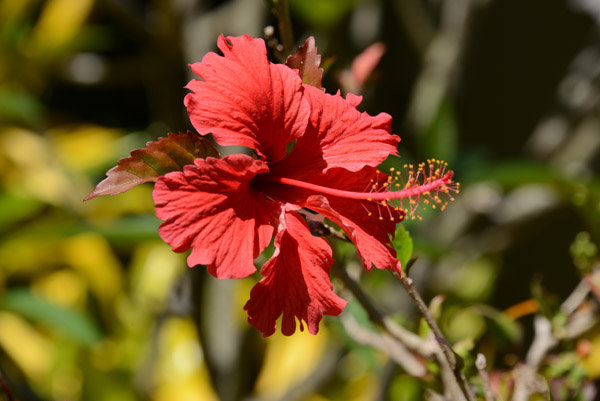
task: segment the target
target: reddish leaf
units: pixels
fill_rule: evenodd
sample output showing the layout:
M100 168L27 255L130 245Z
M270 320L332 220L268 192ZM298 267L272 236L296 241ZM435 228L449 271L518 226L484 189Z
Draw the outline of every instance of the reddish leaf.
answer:
M173 171L182 171L184 166L192 164L196 158L220 157L219 153L208 140L189 131L185 133L169 133L168 137L162 138L154 142L148 142L145 148L132 151L130 157L119 160L118 165L107 172L107 178L100 182L97 186L84 200L88 200L100 195L113 195L124 192L144 182L156 181L161 176Z
M319 68L321 61L321 56L317 52L314 37L311 36L306 40L304 44L298 48L296 54L288 57L286 61L286 65L291 68L299 70L300 76L305 84L313 86L318 88L322 88L322 83L323 69Z
M339 76L340 83L343 89L347 92L358 94L362 92L364 85L373 74L373 72L386 51L386 47L384 43L380 42L376 42L368 47L352 61L351 69L342 71Z
M355 57L352 63L351 70L352 75L357 84L362 88L362 87L371 75L386 51L386 47L384 43L380 42L376 42L365 49L362 53Z

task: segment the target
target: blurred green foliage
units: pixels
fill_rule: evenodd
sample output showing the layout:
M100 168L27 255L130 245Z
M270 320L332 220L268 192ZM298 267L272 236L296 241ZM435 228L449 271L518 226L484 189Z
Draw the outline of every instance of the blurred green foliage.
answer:
M118 159L158 137L190 128L182 102L190 72L186 67L214 48L218 33L261 35L265 25L277 23L261 0L226 1L0 0L0 374L18 400L239 400L243 399L350 400L419 400L442 390L436 366L428 362L429 375L412 378L384 352L360 343L338 318L324 319L318 336L300 333L263 339L247 323L242 308L257 277L236 281L217 281L199 268L185 268L185 255L174 254L158 237L150 184L124 194L81 202ZM298 44L312 34L327 66L324 82L328 92L346 91L340 75L366 46L381 40L388 49L362 90L364 111L390 113L394 119L393 132L401 137L400 158L387 161L383 169L434 157L448 160L463 188L445 212L423 211L424 221L405 221L394 242L403 265L418 256L411 274L479 390L473 355L486 355L491 384L499 399L510 399L519 368L526 360L536 335L532 317L547 316L558 343L542 357L538 369L556 400L592 400L600 370L600 333L596 300L600 298L600 138L597 24L593 11L575 7L577 1L545 0L466 2L423 0L365 0L319 1L293 0L289 6ZM375 304L404 326L423 336L428 334L398 280L387 271L364 271L352 246L339 241L333 252ZM333 283L349 302L345 313L373 332L378 330L360 305L336 278ZM565 302L579 284L590 290L572 308ZM570 338L571 323L584 320L590 326Z

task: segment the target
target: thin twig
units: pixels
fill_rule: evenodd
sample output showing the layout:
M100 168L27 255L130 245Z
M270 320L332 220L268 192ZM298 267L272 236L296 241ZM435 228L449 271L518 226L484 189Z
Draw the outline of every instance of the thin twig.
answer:
M391 320L383 315L373 304L355 281L350 277L345 269L338 264L334 264L331 271L343 282L345 286L355 297L367 312L370 321L381 327L390 335L410 349L425 357L430 357L437 353L430 343L411 332L398 325L393 324ZM422 314L434 334L435 339L444 357L443 359L438 358L441 365L446 365L446 360L449 369L454 376L456 383L465 395L468 401L475 401L476 399L464 376L460 370L454 353L450 345L444 337L424 302L412 284L412 279L399 272L398 276ZM407 263L406 270L407 272L417 259L415 257Z
M441 350L439 344L437 344L437 351L435 355L440 372L440 378L443 385L445 400L460 401L468 401L465 395L465 391L461 386L459 380L457 380L453 370L451 368L449 363L444 354Z
M464 392L466 397L470 401L475 401L476 399L465 377L462 373L455 354L447 340L446 340L430 312L425 303L416 289L413 284L413 280L405 275L397 274L405 288L424 318L428 325L431 329L437 342L439 345L454 375L456 380Z
M399 276L402 283L410 296L411 297L433 333L452 369L457 370L457 361L453 351L450 345L446 340L422 298L414 286L411 278L404 275L403 276Z
M360 325L355 318L348 314L341 315L341 321L346 331L353 339L359 343L381 351L387 353L393 361L403 368L409 374L416 377L422 377L426 375L427 370L423 362L421 361L410 352L405 345L385 332L378 332L370 330Z
M548 395L548 386L545 379L541 375L537 374L536 370L527 364L522 364L513 370L514 384L514 389L511 401L528 401L533 394Z
M594 325L595 321L591 313L577 314L578 309L586 300L589 290L586 286L584 278L561 305L561 312L567 315L567 324L558 330L548 318L542 315L536 315L534 319L534 338L526 356L526 363L515 370L513 401L523 401L529 399L532 394L548 392L543 377L537 373L540 365L550 350L559 344L561 340L568 340L576 337Z
M411 350L426 358L430 357L434 354L435 349L430 342L407 330L394 322L388 317L381 313L359 286L348 274L346 270L336 262L332 267L332 273L342 281L346 289L348 289L367 312L370 321L384 330L392 337L404 345Z
M277 16L279 29L280 39L283 46L285 56L291 54L294 46L294 41L291 21L288 4L287 0L277 0Z
M485 401L494 401L495 399L491 387L490 383L489 376L486 369L487 365L486 359L484 355L479 352L476 357L475 363L478 373L479 377L481 381L484 394Z
M585 280L581 280L577 286L567 298L561 305L560 310L566 315L570 315L575 312L578 307L584 302L588 295L591 290L589 285Z
M380 313L360 287L348 274L346 270L341 266L336 263L332 267L332 271L343 283L346 288L351 292L368 314L370 321L381 327L384 327L383 320L383 314Z

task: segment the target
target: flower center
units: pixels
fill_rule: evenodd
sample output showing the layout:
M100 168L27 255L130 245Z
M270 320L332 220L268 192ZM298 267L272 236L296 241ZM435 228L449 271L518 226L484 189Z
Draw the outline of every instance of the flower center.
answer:
M381 206L403 212L410 215L412 219L421 219L419 212L419 206L423 210L428 204L433 208L439 207L443 211L450 201L454 200L452 193L458 193L460 184L452 180L454 172L446 171L447 163L433 158L424 163L419 164L416 169L413 165L405 165L406 179L401 172L392 168L386 178L384 174L377 170L377 176L363 192L350 191L327 187L294 179L266 174L259 177L263 181L300 188L322 194L344 198L377 203L379 211ZM380 211L379 218L383 219Z

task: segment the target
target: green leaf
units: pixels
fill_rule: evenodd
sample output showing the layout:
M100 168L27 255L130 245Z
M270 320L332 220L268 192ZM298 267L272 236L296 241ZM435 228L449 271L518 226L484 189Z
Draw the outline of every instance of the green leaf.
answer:
M43 107L39 101L33 97L21 92L5 89L0 89L0 121L5 122L18 122L30 125L32 124L39 123L42 119L43 111Z
M555 294L551 293L545 289L542 285L540 280L537 278L532 281L531 286L531 290L532 298L538 303L539 309L539 313L546 317L548 320L552 321L560 315L564 315L560 308L560 300Z
M411 401L424 399L424 395L425 389L419 379L409 376L410 375L400 373L394 375L391 381L389 389L389 396L387 399L398 401Z
M159 177L173 171L182 171L184 166L192 164L195 158L220 157L219 153L207 139L188 131L187 133L169 133L168 138L161 138L155 142L148 142L145 148L132 151L130 157L119 160L118 165L107 172L107 178L100 182L97 186L84 200L88 200L100 195L113 195L124 192L144 182L156 181Z
M592 237L589 232L579 232L570 247L570 252L574 263L581 274L585 276L591 272L594 277L593 267L598 255L598 246L593 242Z
M478 304L476 307L488 321L488 330L494 338L494 342L502 349L509 349L522 340L523 335L522 330L518 323L507 316L507 315L496 309L484 304Z
M7 227L11 224L16 223L22 220L30 218L40 211L45 206L42 202L36 199L22 197L4 193L5 194L0 194L0 227Z
M368 329L375 330L376 328L375 324L370 320L368 312L364 308L356 298L351 298L348 302L345 308L345 313L349 314L363 327Z
M296 54L289 56L286 61L286 65L291 68L299 70L303 83L322 89L322 82L323 70L320 66L321 62L321 55L318 54L314 38L312 37L307 38L304 44L297 49Z
M334 27L350 12L357 2L356 0L290 0L289 4L293 15L298 15L310 24L325 29Z
M396 251L397 257L401 264L402 271L405 272L405 268L409 261L412 256L413 250L413 241L408 232L402 224L397 224L396 231L392 243Z
M16 289L6 293L0 300L0 309L10 311L18 314L35 322L42 323L54 328L58 329L73 340L86 345L92 345L101 339L101 334L98 328L88 317L77 311L51 304L44 300L33 296L28 290L22 289Z

